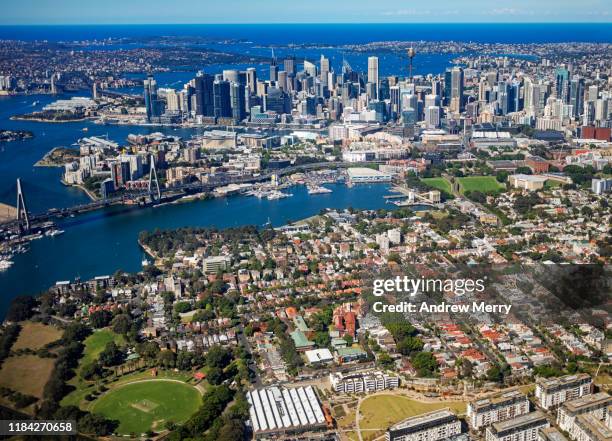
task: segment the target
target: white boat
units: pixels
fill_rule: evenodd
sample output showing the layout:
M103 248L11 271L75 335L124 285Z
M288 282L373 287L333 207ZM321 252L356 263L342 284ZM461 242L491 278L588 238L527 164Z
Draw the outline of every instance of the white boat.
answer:
M322 186L308 186L308 194L321 194L332 193L332 190Z
M49 236L54 237L62 234L66 231L58 229L53 229L55 230L51 230L46 234Z
M9 260L0 260L0 271L3 271L9 269L13 264L13 262Z
M268 200L276 200L293 196L293 194L284 193L279 191L275 191L268 194L267 197Z

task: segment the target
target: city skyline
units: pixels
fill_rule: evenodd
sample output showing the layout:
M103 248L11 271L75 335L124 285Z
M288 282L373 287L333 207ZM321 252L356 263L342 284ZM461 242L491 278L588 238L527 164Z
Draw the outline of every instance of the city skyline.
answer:
M18 3L12 2L4 7L0 25L55 25L98 24L243 24L298 23L517 23L611 23L612 7L604 0L591 0L579 2L545 0L534 4L525 0L514 0L498 6L479 0L467 2L453 2L446 0L426 5L395 0L382 0L374 4L361 0L356 0L348 6L344 3L315 0L305 3L284 2L279 0L265 0L265 4L240 0L230 0L221 4L202 4L188 0L177 0L170 11L161 0L138 0L127 4L114 0L110 0L102 4L89 4L85 7L75 0L65 0L59 3L46 0L25 0Z

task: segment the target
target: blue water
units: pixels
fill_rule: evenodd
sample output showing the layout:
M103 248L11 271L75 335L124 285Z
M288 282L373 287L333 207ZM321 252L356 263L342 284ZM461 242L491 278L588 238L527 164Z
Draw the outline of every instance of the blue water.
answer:
M334 207L378 208L384 206L385 185L352 187L334 186L332 194L308 196L303 188L293 188L294 197L275 201L239 197L128 211L117 207L65 220L66 234L34 241L28 253L16 256L13 267L0 275L0 318L12 298L19 294L35 294L62 280L113 273L118 269L137 271L143 255L136 242L139 231L193 225L214 225L220 227L247 224L264 224L269 217L274 225L316 214L323 208ZM198 35L216 39L229 38L249 40L230 44L210 43L209 47L230 52L267 56L270 50L260 45L312 42L335 44L358 43L386 40L444 40L498 42L612 41L612 24L478 24L418 25L398 24L372 25L190 25L92 26L0 26L0 39L47 40L55 41L166 35ZM57 168L36 168L32 165L53 147L73 145L80 137L108 134L111 139L124 144L127 134L160 131L189 138L197 129L166 129L158 127L102 126L87 122L55 124L9 120L11 115L33 111L58 98L49 96L0 97L0 128L32 130L36 136L32 140L0 144L0 201L15 205L15 178L22 177L29 210L37 213L49 208L70 206L89 200L81 191L63 186L59 181L61 170ZM322 53L330 58L333 67L339 71L343 56L357 70L365 72L368 54L344 54L336 48L313 49L276 48L279 60L288 55L316 60ZM420 54L415 59L415 74L440 73L450 64L453 54ZM406 61L394 54L380 54L381 75L405 74ZM156 75L159 86L181 88L196 72L169 72ZM207 72L218 73L225 69L245 69L247 65L216 65L203 67ZM267 79L268 65L254 65L263 78ZM88 90L77 95L89 95ZM136 89L129 92L142 93Z
M398 24L250 24L230 25L226 24L184 25L112 25L84 26L80 25L62 26L0 26L0 38L7 39L65 41L115 37L186 36L201 36L216 39L232 38L249 40L261 44L281 44L311 42L315 43L348 44L387 40L421 40L430 41L443 40L489 42L562 42L575 41L608 42L612 41L612 23L548 23L472 24L468 23L458 24L439 23L433 24Z
M263 225L269 220L276 226L317 214L324 208L345 208L349 207L369 209L388 207L383 197L388 192L386 184L362 185L350 188L342 184L326 185L334 191L330 194L308 195L305 186L293 187L285 191L293 193L293 197L272 201L264 200L253 197L241 196L139 209L126 209L122 207L115 207L64 220L58 226L66 231L63 235L50 238L46 237L32 242L30 252L15 256L13 267L0 274L0 317L4 314L11 298L19 294L35 294L53 285L56 281L73 279L79 277L86 279L97 275L112 274L118 269L129 271L140 271L143 254L137 244L138 233L143 230L168 229L184 226L208 226L225 227L245 225Z

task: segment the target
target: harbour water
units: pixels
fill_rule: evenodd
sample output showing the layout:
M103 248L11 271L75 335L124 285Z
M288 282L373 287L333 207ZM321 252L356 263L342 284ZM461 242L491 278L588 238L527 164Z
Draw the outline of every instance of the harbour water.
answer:
M34 240L28 253L15 255L13 267L0 273L0 318L4 315L11 298L21 294L35 294L62 280L111 274L117 270L135 271L140 269L142 253L137 244L138 233L144 230L165 229L183 226L208 226L225 227L249 224L262 225L269 219L276 226L315 214L324 208L387 208L383 196L387 191L386 185L369 185L350 188L343 185L332 185L333 193L308 195L306 187L292 187L293 197L272 201L242 196L141 209L110 208L63 220L58 225L66 234ZM229 45L211 42L211 48L268 57L270 44L285 45L274 50L280 60L287 55L295 55L298 61L308 58L314 61L323 53L330 58L333 67L339 72L343 57L358 71L365 71L368 55L380 55L381 75L405 75L406 63L402 57L392 54L344 53L336 47L288 48L287 44L312 42L332 45L395 40L443 40L493 42L553 42L572 41L611 41L612 26L608 24L458 25L445 24L415 25L390 24L386 25L239 25L83 26L0 26L0 38L54 41L116 37L143 37L157 35L199 35L213 39L230 38L238 40ZM88 121L57 124L9 120L12 115L31 112L56 99L66 96L30 96L0 97L0 129L29 130L36 136L29 140L0 144L0 202L15 204L15 182L18 177L22 179L30 211L39 212L50 208L71 206L89 200L82 191L60 184L61 168L34 168L34 163L53 147L73 145L80 137L108 135L110 139L123 143L130 132L143 134L160 131L188 138L197 133L197 129L97 125ZM441 73L452 61L454 54L418 54L414 64L416 74ZM169 72L157 75L159 86L177 88L194 76L196 72ZM246 65L205 66L206 72L215 73L232 68L243 69ZM261 78L267 78L267 64L258 64ZM137 94L141 90L128 90ZM77 95L90 95L86 91Z

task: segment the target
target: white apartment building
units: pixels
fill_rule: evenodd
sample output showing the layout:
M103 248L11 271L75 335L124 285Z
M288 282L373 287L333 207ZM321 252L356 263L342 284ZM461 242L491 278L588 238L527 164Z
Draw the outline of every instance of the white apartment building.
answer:
M386 441L433 441L444 440L461 434L461 423L455 414L448 409L444 409L410 418L405 420L390 427L386 433Z
M538 400L541 407L547 410L557 407L567 401L579 398L592 392L592 378L587 374L577 374L548 379L542 378L536 381L535 395Z
M590 414L583 415L579 415L576 419L575 426L575 441L608 441L612 440L612 431L610 427L606 425L604 421L599 420L594 416Z
M544 414L540 411L535 411L518 417L513 419L495 423L486 429L486 441L537 441L539 430L551 427Z
M338 373L330 373L329 377L333 392L338 393L369 393L384 390L397 388L400 384L400 380L398 376L389 375L379 371L364 372L345 375Z
M608 414L608 409L612 403L612 397L605 392L600 392L595 394L590 394L577 399L565 402L559 407L557 417L557 423L561 430L568 432L572 439L576 439L580 430L577 422L577 418L582 415L591 415L598 420L609 421Z
M506 420L512 419L525 414L529 413L529 402L526 396L518 390L515 390L488 398L470 402L467 407L467 421L474 430L479 430L492 424Z

